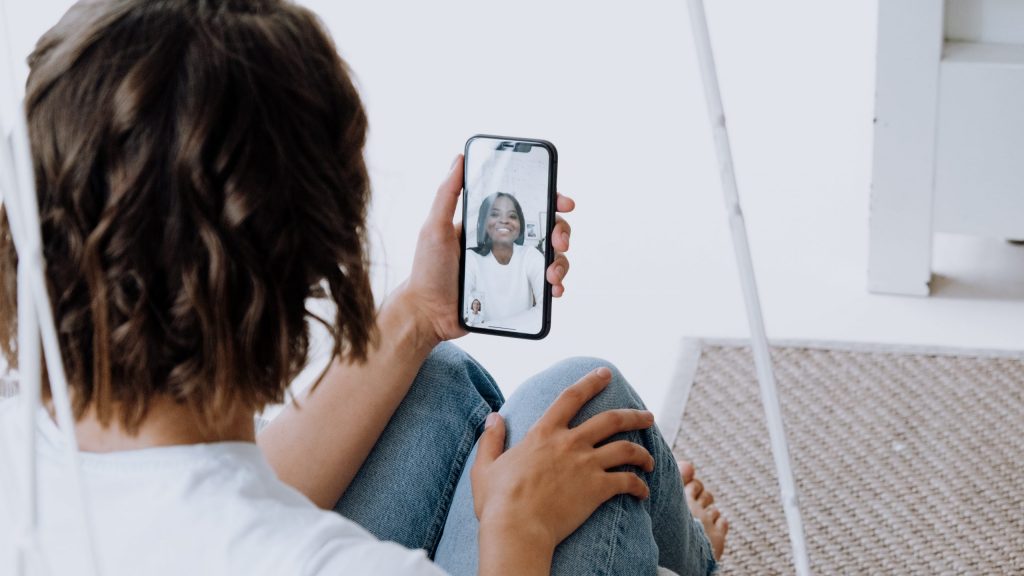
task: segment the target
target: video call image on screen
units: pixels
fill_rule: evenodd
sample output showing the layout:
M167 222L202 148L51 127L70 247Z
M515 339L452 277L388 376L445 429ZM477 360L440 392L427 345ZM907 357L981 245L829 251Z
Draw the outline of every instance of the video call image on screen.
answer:
M543 146L512 140L477 138L470 143L466 159L466 219L464 225L467 246L462 311L467 326L530 334L540 334L543 323L545 268L545 247L547 231L548 187L550 153Z

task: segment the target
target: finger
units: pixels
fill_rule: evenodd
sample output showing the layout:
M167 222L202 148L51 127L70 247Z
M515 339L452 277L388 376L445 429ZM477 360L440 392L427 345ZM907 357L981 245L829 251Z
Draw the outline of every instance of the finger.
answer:
M622 409L614 409L597 414L575 428L574 433L589 445L593 446L599 442L615 434L622 432L647 429L654 423L653 413L644 410Z
M605 367L601 367L587 374L574 384L565 389L551 405L538 421L537 425L558 428L566 428L570 421L588 401L597 395L611 382L611 371Z
M692 463L687 461L677 461L681 476L684 485L689 483L695 478L695 469Z
M463 155L459 154L453 162L449 172L438 188L431 210L431 219L438 222L452 222L463 183Z
M559 216L557 217L555 225L552 232L552 244L557 252L565 252L569 250L569 242L571 234L571 226L566 220Z
M497 412L493 412L487 416L485 423L485 429L478 442L476 461L473 466L486 466L499 457L504 451L506 435L505 424L503 419Z
M709 490L703 490L699 496L699 500L702 506L707 507L714 503L714 498L713 493Z
M692 500L696 502L698 498L703 490L703 485L699 479L693 479L690 483L685 485L684 489L686 493L690 498Z
M456 238L460 238L462 233L463 226L461 221L453 223L453 226L454 234Z
M612 472L606 474L607 478L605 484L605 500L619 494L629 494L640 499L644 499L648 498L650 493L649 488L645 482L633 472Z
M550 265L547 270L546 277L547 281L554 286L561 286L565 277L568 273L569 269L569 260L562 254L558 254Z
M596 450L596 457L601 467L606 470L621 466L635 466L647 472L653 471L655 464L653 456L643 447L631 441L621 440L602 446Z
M556 208L557 212L566 213L573 211L575 208L575 201L571 198L562 194L558 194L556 200Z

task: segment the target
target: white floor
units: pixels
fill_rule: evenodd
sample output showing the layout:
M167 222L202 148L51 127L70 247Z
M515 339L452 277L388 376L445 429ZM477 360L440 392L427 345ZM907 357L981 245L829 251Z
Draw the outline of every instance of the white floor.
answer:
M466 139L477 132L553 140L560 150L560 190L577 198L568 294L555 304L552 335L541 343L472 335L459 342L489 368L508 394L531 374L568 355L595 355L618 364L654 410L659 411L683 336L745 337L746 328L684 1L654 0L643 3L525 0L502 3L456 0L393 3L306 1L321 14L357 78L372 120L368 150L375 189L373 227L380 294L399 283L409 269L417 231L437 184ZM936 238L934 297L912 298L868 295L866 285L876 2L713 0L707 7L770 337L906 343L1006 349L1024 349L1024 248L993 239ZM68 4L67 0L35 2L13 32L24 52Z

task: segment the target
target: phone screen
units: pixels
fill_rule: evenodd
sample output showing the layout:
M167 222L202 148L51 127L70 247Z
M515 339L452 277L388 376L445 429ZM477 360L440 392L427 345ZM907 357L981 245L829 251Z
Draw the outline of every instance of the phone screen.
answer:
M463 326L471 331L538 339L546 335L550 325L550 286L545 280L546 269L553 257L549 239L554 220L556 151L550 143L538 140L487 136L475 136L466 143L463 215L463 251L461 267L460 313Z

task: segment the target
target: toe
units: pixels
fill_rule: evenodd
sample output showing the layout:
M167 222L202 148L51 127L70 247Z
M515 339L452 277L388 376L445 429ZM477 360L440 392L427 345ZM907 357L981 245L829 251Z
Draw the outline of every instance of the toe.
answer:
M721 517L721 511L716 508L710 508L709 512L712 523L716 523Z
M685 485L685 490L688 496L695 501L699 498L703 490L703 486L700 480L694 478L691 482Z
M699 501L705 508L711 505L714 501L714 497L712 493L708 490L703 490L699 496Z
M691 462L681 460L678 461L678 465L683 483L688 484L695 478L695 468Z

